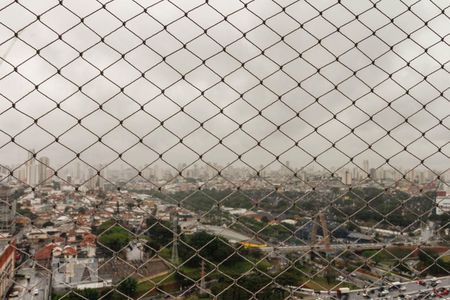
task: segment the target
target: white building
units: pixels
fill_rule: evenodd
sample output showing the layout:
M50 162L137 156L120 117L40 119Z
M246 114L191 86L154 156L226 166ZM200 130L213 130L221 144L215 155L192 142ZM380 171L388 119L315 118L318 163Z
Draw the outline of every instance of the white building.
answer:
M441 183L439 189L436 194L436 213L437 215L441 215L445 213L449 213L450 211L450 189L448 186Z
M38 171L38 183L41 184L46 184L50 183L50 179L52 174L52 171L49 166L50 166L50 161L48 157L40 157L37 165Z

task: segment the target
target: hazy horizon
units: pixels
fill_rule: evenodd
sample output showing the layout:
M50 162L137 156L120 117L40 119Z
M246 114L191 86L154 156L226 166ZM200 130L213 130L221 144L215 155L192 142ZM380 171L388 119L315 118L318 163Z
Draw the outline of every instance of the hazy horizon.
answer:
M388 163L396 168L409 169L416 166L445 171L450 167L450 108L448 89L450 85L448 68L450 21L445 1L423 2L408 6L400 2L384 1L351 1L310 3L306 1L253 1L248 4L238 1L160 1L145 1L139 5L131 1L114 1L105 5L92 1L28 1L0 4L0 112L0 163L4 166L25 163L32 148L37 151L37 157L49 157L52 168L58 168L80 155L80 159L90 165L126 164L137 167L163 159L173 165L203 160L227 165L237 159L254 168L288 160L293 167L301 168L315 161L327 168L341 168L352 161L360 167L367 158L375 168Z

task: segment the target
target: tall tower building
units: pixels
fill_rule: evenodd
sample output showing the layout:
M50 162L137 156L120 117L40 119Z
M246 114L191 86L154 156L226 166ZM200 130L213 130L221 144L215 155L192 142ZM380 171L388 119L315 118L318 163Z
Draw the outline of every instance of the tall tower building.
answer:
M363 171L366 173L366 177L368 173L369 175L369 161L367 160L363 160Z
M352 177L351 173L347 170L346 169L344 176L344 184L347 185L351 185L352 183Z
M35 155L35 151L33 148L28 154L28 160L27 160L25 165L26 171L26 183L31 186L33 186L37 184L38 178L37 169L36 167L34 155Z
M355 180L359 180L360 179L360 175L359 170L357 167L354 167L352 170L352 178L357 179Z
M26 171L26 167L23 166L19 168L14 172L14 176L15 176L22 182L27 182Z
M99 169L100 175L97 175L96 187L99 189L103 190L104 189L106 174L106 168L104 168L102 164L100 164Z
M88 176L87 187L90 191L91 190L95 189L96 183L96 175L93 169L89 169L88 172Z
M14 190L7 185L0 184L0 233L8 233L13 234L15 231L15 224L16 204L16 200L13 196Z
M49 183L51 174L51 169L49 168L50 162L48 157L41 157L39 158L38 171L38 184L42 184L41 185Z
M425 172L422 170L421 170L417 173L416 177L417 176L418 183L420 184L424 184L426 181L425 176Z

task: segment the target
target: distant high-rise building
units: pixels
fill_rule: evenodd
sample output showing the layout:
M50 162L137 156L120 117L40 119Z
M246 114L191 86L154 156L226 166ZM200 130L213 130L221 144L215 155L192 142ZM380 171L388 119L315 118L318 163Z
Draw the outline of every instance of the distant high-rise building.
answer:
M45 184L49 183L51 175L51 169L49 168L50 162L49 158L47 157L41 157L39 158L38 169L38 184L42 185Z
M14 172L14 176L17 177L18 180L22 182L26 182L27 181L26 172L26 168L22 167L20 168L19 168Z
M356 179L356 180L360 179L360 175L359 170L357 167L354 167L352 170L352 178Z
M89 169L88 174L87 188L91 190L93 190L95 188L96 184L96 175L93 169Z
M193 175L194 178L198 178L199 176L199 169L197 164L194 164L194 168Z
M100 165L100 175L98 176L97 187L102 190L104 189L104 187L106 180L105 180L107 175L107 171L106 167L103 167L103 165Z
M363 171L367 174L365 175L369 174L369 161L367 160L363 160Z
M103 190L107 182L105 179L107 176L107 169L102 166L104 165L99 165L97 172L93 169L89 169L88 174L87 184L87 188L91 190L98 189L99 189Z
M347 170L345 171L344 180L344 184L349 185L353 184L352 183L352 174Z
M38 182L38 169L35 162L35 152L33 148L29 153L28 155L28 159L26 162L25 167L25 171L26 183L31 186L35 186Z
M420 171L419 174L419 184L423 184L426 183L426 176L424 171Z
M0 233L8 233L13 234L15 231L15 224L16 204L16 200L13 196L15 190L8 186L9 185L0 184Z
M374 180L377 179L377 173L375 168L371 168L370 171L370 178Z

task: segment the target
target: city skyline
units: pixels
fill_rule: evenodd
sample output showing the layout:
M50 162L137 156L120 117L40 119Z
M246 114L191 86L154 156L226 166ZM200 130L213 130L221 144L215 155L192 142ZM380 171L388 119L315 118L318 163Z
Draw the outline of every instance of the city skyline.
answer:
M187 300L258 300L313 299L321 300L450 299L450 0L0 0L0 300L143 300L169 298Z
M387 15L406 10L405 4L384 2L371 7L367 1L349 3L349 9L363 12L360 21L354 19L339 6L330 8L329 13L343 11L330 21L327 14L318 15L318 8L304 2L288 4L283 13L277 3L270 6L273 13L265 24L246 11L242 3L235 1L228 7L215 0L213 8L232 15L225 22L219 13L206 17L208 6L201 6L189 12L188 16L205 28L207 35L195 24L178 15L181 9L169 4L157 4L149 8L150 15L137 5L108 4L109 13L92 3L86 6L71 2L69 8L87 17L81 21L63 6L37 22L18 4L9 4L0 11L6 37L0 42L1 69L0 86L2 97L0 101L0 155L3 164L24 163L32 149L49 159L54 166L61 166L79 155L90 164L107 164L119 157L132 165L146 165L161 156L172 164L189 163L201 157L208 161L229 162L239 158L253 166L269 163L273 158L304 165L315 158L328 168L343 165L351 159L370 159L376 165L387 161L396 166L410 167L421 164L436 170L449 163L449 110L445 42L438 39L444 19L440 17L432 18L429 31L412 26L419 18L407 12L393 24L379 10ZM439 4L429 3L412 12L432 16ZM269 8L257 2L248 5L260 13ZM33 6L32 12L45 10L49 2ZM61 39L46 27L58 26ZM339 32L329 24L333 21L344 26ZM298 29L293 20L307 22L307 26ZM96 29L107 38L101 39L94 34ZM23 13L23 18L15 18L13 12ZM412 60L408 65L402 61L402 57ZM94 21L102 18L102 27ZM33 48L42 49L37 56ZM118 20L127 23L121 28ZM77 57L75 49L84 55ZM176 38L187 44L186 48ZM248 32L244 37L239 31Z

